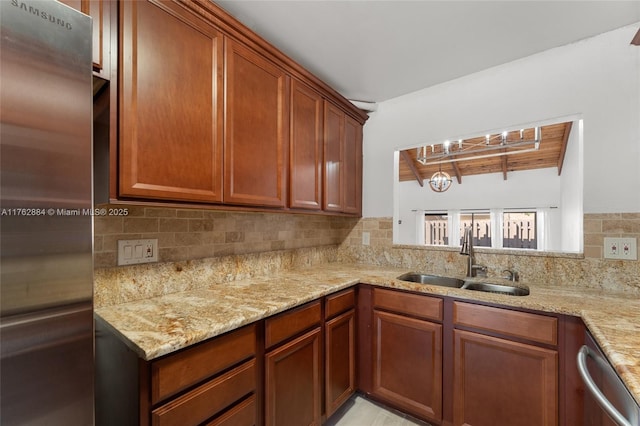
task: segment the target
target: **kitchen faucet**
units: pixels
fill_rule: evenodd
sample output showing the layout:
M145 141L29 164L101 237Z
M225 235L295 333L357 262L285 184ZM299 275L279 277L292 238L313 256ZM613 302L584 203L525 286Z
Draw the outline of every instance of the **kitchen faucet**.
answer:
M464 228L463 235L462 244L460 254L468 256L467 269L466 273L466 277L477 277L477 270L480 270L485 277L487 269L486 266L480 265L475 264L475 260L473 246L473 230L472 225Z

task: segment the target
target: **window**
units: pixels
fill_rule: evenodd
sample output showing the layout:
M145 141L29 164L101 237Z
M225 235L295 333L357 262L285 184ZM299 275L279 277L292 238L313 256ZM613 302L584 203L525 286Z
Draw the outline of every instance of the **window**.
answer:
M545 239L545 232L551 232L549 223L543 210L522 208L524 209L498 209L470 211L451 210L446 212L441 211L421 212L424 216L424 230L420 225L416 230L419 237L424 236L424 245L438 246L461 247L465 228L472 227L473 247L480 247L533 250L544 250L547 243Z
M491 215L487 212L476 212L472 213L460 213L460 244L462 244L462 238L466 227L471 226L473 230L472 234L473 240L473 245L476 247L492 247L491 232Z
M503 248L537 249L537 216L536 212L505 212L503 215Z
M425 245L449 245L448 224L448 218L447 214L433 214L427 213L425 216Z

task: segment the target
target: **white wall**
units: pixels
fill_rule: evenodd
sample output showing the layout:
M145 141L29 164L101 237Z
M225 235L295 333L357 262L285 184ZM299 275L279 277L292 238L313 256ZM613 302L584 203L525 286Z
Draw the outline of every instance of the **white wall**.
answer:
M561 175L561 201L560 205L561 223L561 241L559 251L578 252L583 250L583 180L576 177L583 177L583 147L580 142L583 136L583 121L574 122L568 143Z
M623 28L592 38L545 52L381 103L364 127L364 152L363 217L388 217L393 215L394 149L468 135L482 134L486 131L569 116L581 116L584 120L584 213L640 212L640 47L628 44L638 29L637 25ZM616 171L616 183L599 178L599 173L606 170Z

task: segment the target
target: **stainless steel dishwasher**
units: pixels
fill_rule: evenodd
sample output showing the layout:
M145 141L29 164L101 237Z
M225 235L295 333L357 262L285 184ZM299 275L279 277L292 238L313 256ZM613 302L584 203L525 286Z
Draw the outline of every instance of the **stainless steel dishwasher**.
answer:
M579 373L586 387L584 402L585 426L640 426L640 407L595 342L591 335L587 333L586 344L582 346L578 353L577 360Z

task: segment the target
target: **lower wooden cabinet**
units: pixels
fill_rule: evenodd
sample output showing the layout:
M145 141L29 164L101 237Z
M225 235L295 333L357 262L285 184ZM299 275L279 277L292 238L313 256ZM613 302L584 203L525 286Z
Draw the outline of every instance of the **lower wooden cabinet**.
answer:
M374 330L373 377L373 395L409 413L425 419L440 421L442 417L442 325L397 314L374 310L373 317Z
M265 400L265 424L269 426L308 426L321 424L321 392L322 386L320 369L321 365L321 328L317 327L311 331L265 354L265 381L266 385Z
M96 322L97 397L96 425L131 425L302 426L319 425L331 416L357 390L380 402L436 425L457 426L546 426L582 424L582 389L574 379L576 345L580 344L584 327L579 319L477 304L445 297L437 297L364 285L336 293L149 362L141 360L100 321Z
M325 323L325 411L328 419L342 404L348 400L355 391L355 309L350 310L330 320Z
M257 421L256 418L256 399L255 395L251 395L251 396L220 416L206 424L206 426L255 426Z
M208 424L214 425L253 426L261 423L260 409L262 364L261 358L257 358L258 324L252 324L162 357L149 361L141 360L107 325L96 319L96 404L95 425L100 426L149 426L184 426Z
M256 385L256 367L255 358L236 368L157 408L152 411L152 426L175 426L198 425L255 391Z
M454 330L455 367L454 372L454 425L482 426L487 425L533 426L553 426L558 424L558 355L557 351L466 331Z
M478 426L504 424L515 426L556 426L559 421L559 384L558 317L453 301L453 325L457 328L453 332L454 343L453 396L453 413L454 425Z
M442 419L443 373L442 341L443 329L441 322L443 318L443 300L440 298L386 289L374 288L371 297L372 310L371 317L372 341L371 380L361 380L365 387L370 386L370 394L377 399L425 420L440 423ZM366 306L366 300L359 300ZM361 362L367 363L365 356Z

